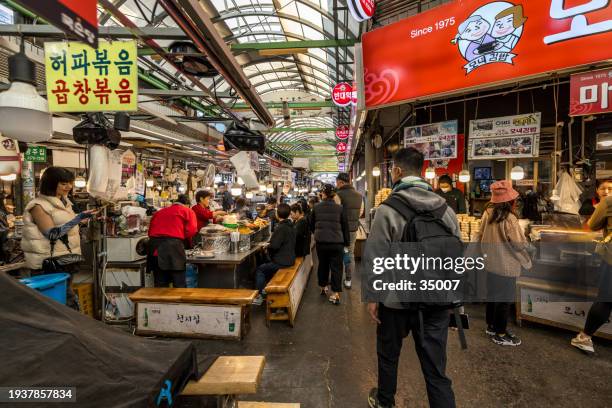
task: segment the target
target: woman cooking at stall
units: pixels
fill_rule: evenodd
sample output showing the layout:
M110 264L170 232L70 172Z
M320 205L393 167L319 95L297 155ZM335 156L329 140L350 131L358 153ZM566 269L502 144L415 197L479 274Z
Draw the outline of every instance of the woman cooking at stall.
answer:
M201 228L206 227L210 222L214 222L219 217L226 215L226 211L212 211L210 208L210 199L213 195L211 191L206 190L202 190L197 192L195 198L197 203L192 208L196 215L197 221L197 231L201 231Z

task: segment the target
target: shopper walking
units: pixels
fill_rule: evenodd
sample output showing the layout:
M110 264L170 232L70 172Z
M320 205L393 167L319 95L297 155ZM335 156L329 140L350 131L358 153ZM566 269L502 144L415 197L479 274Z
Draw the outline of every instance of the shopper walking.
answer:
M589 310L584 328L571 342L573 346L585 351L593 353L594 351L592 336L610 317L612 309L612 217L612 189L600 193L600 202L596 205L596 209L588 223L590 229L594 231L603 230L604 236L603 241L598 244L596 251L601 257L599 292L596 300Z
M344 286L349 290L352 286L352 277L355 270L355 262L354 253L357 231L360 225L360 218L364 210L363 199L362 195L350 184L350 178L348 173L340 173L337 177L336 182L338 203L342 205L347 217L348 226L349 228L350 240L348 248L344 255L344 267L345 273Z
M342 270L344 249L350 245L350 235L346 213L341 205L334 202L335 192L333 185L325 184L322 190L322 201L314 206L311 221L311 228L314 232L318 262L318 281L322 295L328 295L331 287L330 303L340 305L340 294L342 290Z
M521 340L507 329L510 307L515 296L516 280L521 274L521 270L531 268L531 261L528 251L528 242L522 229L519 224L516 212L516 203L519 193L513 189L511 181L503 180L491 184L492 197L483 215L477 241L481 243L482 252L486 254L485 263L485 269L487 273L487 297L489 301L486 308L486 319L487 327L486 332L494 343L504 346L517 346L521 344Z
M371 390L368 400L369 408L387 408L394 407L397 387L398 363L404 337L412 332L416 351L425 380L430 407L437 408L455 408L455 400L451 381L446 375L446 348L450 315L448 309L425 308L421 310L404 303L388 301L382 303L368 303L368 312L377 325L378 387ZM420 177L424 161L424 155L414 148L402 148L395 153L391 175L394 186L392 196L396 194L409 205L412 211L432 213L445 208L445 201L432 191L432 187ZM367 242L368 256L379 257L388 256L391 245L402 241L408 221L397 211L389 206L382 205L377 210ZM460 235L456 218L451 209L446 208L441 216L440 221L458 239ZM366 271L368 281L375 279L370 271Z
M439 178L438 185L439 183L439 188L435 192L443 198L444 198L448 206L457 214L466 214L466 206L465 197L463 193L458 189L453 186L451 177L448 175L444 175Z
M80 232L77 226L80 222L93 216L95 211L86 211L75 215L72 204L68 198L68 193L72 190L75 177L71 171L61 167L48 167L42 174L40 182L40 194L26 206L23 216L24 226L21 247L24 252L27 267L32 270L31 275L57 272L50 262L51 258L58 259L63 258L61 272L69 273L70 277L67 286L67 306L79 310L78 300L72 289L72 282L73 274L78 273L81 256Z
M161 209L154 214L151 220L148 234L150 238L148 248L147 267L154 275L155 287L168 287L171 282L175 288L186 288L185 275L186 258L185 247L191 246L191 241L197 232L197 221L195 212L189 208L190 201L187 195L181 194L172 206Z

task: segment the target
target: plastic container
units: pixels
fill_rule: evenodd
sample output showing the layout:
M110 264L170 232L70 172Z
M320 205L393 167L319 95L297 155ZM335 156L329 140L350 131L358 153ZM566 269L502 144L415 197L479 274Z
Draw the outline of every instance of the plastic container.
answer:
M56 273L54 274L49 274L37 276L29 278L21 279L20 282L27 285L29 287L38 291L43 295L55 300L60 303L66 305L66 298L67 282L70 276L68 273Z
M187 288L197 288L198 286L198 270L197 265L191 264L187 264L186 267L186 274L185 279Z

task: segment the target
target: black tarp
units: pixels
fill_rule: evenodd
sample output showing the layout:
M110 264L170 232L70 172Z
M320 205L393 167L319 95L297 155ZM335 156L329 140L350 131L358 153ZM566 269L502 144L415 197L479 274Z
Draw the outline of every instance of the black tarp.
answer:
M160 392L167 380L171 381L173 398L180 392L189 378L197 378L197 365L195 349L191 342L182 340L164 341L137 337L125 332L120 328L106 325L43 296L7 275L0 273L0 387L40 387L59 386L76 388L76 407L140 407L155 406ZM19 407L38 407L42 404L18 403ZM45 407L66 407L66 404L46 403ZM167 406L164 399L161 406Z

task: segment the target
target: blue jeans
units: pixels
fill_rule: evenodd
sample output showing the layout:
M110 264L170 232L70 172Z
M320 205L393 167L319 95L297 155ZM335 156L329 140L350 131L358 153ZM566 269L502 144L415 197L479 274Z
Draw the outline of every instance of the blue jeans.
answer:
M268 282L281 267L281 266L272 262L268 262L270 263L265 263L258 266L255 273L256 283L256 289L261 293L265 287L267 282Z

